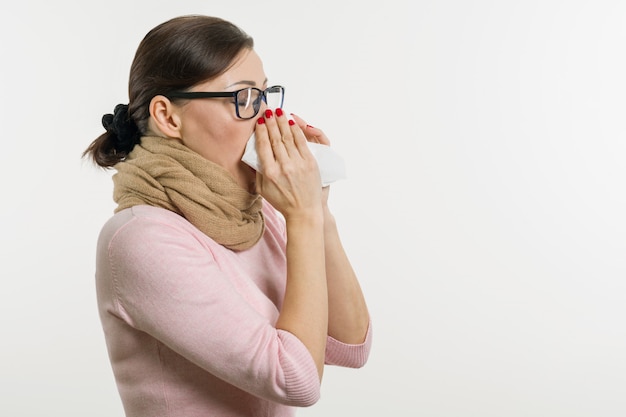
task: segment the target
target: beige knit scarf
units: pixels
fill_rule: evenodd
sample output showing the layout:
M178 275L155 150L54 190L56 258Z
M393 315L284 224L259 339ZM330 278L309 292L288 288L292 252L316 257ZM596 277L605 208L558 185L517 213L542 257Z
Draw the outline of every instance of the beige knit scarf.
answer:
M237 184L233 177L222 167L209 161L177 141L158 137L142 137L140 144L136 145L124 161L114 165L117 172L113 177L114 187L114 199L118 204L115 212L137 205L148 205L168 209L182 216L204 233L222 245L234 250L244 250L253 246L262 236L264 229L264 220L262 212L262 201L259 195L250 193Z

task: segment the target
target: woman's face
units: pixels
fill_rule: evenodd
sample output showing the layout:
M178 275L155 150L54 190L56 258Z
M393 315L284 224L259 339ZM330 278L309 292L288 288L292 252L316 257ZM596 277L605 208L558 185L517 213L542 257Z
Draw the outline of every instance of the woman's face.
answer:
M253 192L255 188L255 171L241 161L245 146L255 127L255 123L265 109L264 101L257 117L245 120L237 117L234 103L232 98L211 98L190 100L180 107L181 131L182 142L188 147L202 156L226 169L243 188ZM245 49L239 56L228 70L218 77L204 83L195 86L190 91L221 92L233 91L248 87L255 87L262 90L266 88L267 81L261 60L254 50Z

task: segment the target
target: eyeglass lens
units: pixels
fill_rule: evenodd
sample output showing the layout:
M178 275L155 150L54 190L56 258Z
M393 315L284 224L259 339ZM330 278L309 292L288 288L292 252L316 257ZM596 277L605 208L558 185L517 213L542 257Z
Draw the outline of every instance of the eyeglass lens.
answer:
M255 88L248 88L240 91L239 92L236 97L239 117L244 118L252 118L257 114L261 106L261 101L263 98L263 92ZM265 94L266 98L266 102L269 108L276 108L282 106L283 98L283 89L279 86L267 88Z

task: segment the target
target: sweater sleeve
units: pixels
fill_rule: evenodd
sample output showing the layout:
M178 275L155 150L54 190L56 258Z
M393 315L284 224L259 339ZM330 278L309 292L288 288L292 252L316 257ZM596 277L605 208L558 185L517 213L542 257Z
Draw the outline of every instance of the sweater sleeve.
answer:
M369 357L372 343L372 323L370 321L364 342L360 344L347 344L337 340L328 335L325 358L325 363L329 365L334 365L352 368L359 368L365 365Z
M315 364L306 347L292 334L275 328L268 318L258 313L246 299L247 295L235 287L206 246L195 236L177 225L167 224L135 217L119 229L107 244L107 254L111 272L115 313L130 326L148 334L191 362L230 384L259 397L292 406L308 406L319 400L320 384Z

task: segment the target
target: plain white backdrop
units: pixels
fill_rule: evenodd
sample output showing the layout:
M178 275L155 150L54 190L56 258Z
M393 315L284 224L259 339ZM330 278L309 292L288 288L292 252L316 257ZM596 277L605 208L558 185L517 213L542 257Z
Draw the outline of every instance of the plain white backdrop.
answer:
M327 367L319 404L299 411L298 416L554 417L623 417L626 413L626 198L625 193L626 115L626 2L619 0L446 0L361 2L357 1L121 1L96 2L25 0L0 5L0 110L1 134L0 277L0 416L122 417L123 412L110 369L95 303L94 264L96 236L113 209L111 175L81 160L81 152L101 132L100 117L127 99L127 74L137 45L150 28L176 15L195 13L215 15L231 20L254 37L271 83L283 83L287 89L285 107L325 130L347 163L348 179L332 186L331 201L347 249L360 276L374 320L375 341L368 365L359 371Z

